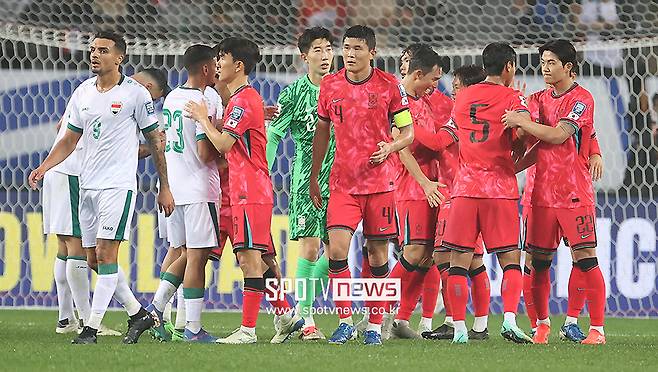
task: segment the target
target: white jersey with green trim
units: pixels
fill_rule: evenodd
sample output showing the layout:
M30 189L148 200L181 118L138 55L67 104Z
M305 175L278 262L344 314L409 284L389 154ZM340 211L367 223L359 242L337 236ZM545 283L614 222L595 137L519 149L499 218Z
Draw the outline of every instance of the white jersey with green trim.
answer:
M163 105L163 120L165 124L166 143L165 152L170 188L176 205L184 205L203 202L216 202L220 196L220 181L216 161L205 163L200 159L197 145L197 141L208 140L200 123L187 116L184 109L187 102L192 101L199 103L205 101L208 108L208 115L211 119L216 117L218 99L212 93L205 95L198 89L181 86L168 93Z
M144 87L131 78L122 75L119 83L108 91L101 93L96 87L97 76L83 82L74 92L70 102L70 112L67 125L68 129L81 133L84 151L80 177L80 188L85 189L127 189L137 191L137 171L139 136L139 130L146 133L158 128L158 123L153 102L149 93Z
M62 162L56 166L50 169L50 171L54 171L73 176L79 176L82 163L83 153L83 142L81 139L76 146L75 150ZM61 124L54 142L51 151L55 146L64 136L67 130L67 125L70 114L70 101L66 107L64 114L61 119Z

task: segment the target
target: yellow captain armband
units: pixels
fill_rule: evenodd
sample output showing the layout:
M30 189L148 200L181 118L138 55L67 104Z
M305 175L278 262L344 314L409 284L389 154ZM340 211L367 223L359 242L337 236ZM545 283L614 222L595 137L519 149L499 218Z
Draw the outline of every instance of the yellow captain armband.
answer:
M397 113L393 115L394 123L397 128L402 128L410 125L413 123L412 116L409 110L408 109L404 109L404 110Z

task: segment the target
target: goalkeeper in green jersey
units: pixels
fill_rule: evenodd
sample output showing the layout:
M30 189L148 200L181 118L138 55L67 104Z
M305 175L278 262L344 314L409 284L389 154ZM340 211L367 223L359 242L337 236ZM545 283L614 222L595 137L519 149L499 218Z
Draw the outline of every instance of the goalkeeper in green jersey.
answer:
M328 236L326 228L326 216L329 193L329 176L334 158L335 142L332 134L329 150L325 158L319 178L319 182L324 201L322 210L315 209L309 195L309 183L312 155L312 143L317 121L317 108L320 82L331 70L333 58L333 38L329 30L317 26L304 31L297 41L302 58L308 66L308 73L297 80L283 90L278 99L278 115L268 127L267 160L271 170L279 143L289 129L295 144L295 153L291 178L289 212L289 232L291 240L299 240L301 248L296 273L299 302L298 307L299 314L304 318L305 324L300 336L301 340L313 340L324 339L322 333L316 328L312 314L312 308L315 295L321 293L322 285L327 285L328 271L328 259L324 256L318 257L322 240L328 245ZM304 279L305 285L299 285L299 279Z

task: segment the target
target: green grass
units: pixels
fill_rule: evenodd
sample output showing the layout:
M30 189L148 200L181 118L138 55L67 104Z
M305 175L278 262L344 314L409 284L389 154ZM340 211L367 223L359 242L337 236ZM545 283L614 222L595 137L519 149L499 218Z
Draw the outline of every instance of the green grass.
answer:
M347 369L354 371L378 370L406 372L431 370L476 372L492 370L546 371L597 370L621 371L626 370L642 371L658 369L658 321L647 319L608 319L606 328L607 346L587 346L559 341L556 330L563 320L555 316L553 333L549 346L531 345L517 345L504 341L497 333L501 323L501 316L492 316L490 322L491 340L454 346L447 342L419 340L390 340L382 347L366 347L359 341L342 346L329 345L325 343L303 343L296 339L284 345L269 345L269 338L274 334L271 316L261 315L258 328L259 342L255 345L192 345L180 343L161 344L151 340L146 333L137 345L122 345L120 337L99 338L99 345L70 345L72 335L55 335L56 312L50 311L0 310L0 351L2 370L9 371L25 370L30 371L58 370L73 371L102 371L109 370L132 371L240 370L245 371L343 371ZM218 336L229 334L240 323L240 313L211 313L204 315L204 324L211 333ZM125 331L125 313L111 312L106 315L105 323L113 328ZM316 323L327 335L336 327L336 319L330 315L316 318ZM519 324L527 329L528 323L523 319ZM418 324L416 316L411 324Z

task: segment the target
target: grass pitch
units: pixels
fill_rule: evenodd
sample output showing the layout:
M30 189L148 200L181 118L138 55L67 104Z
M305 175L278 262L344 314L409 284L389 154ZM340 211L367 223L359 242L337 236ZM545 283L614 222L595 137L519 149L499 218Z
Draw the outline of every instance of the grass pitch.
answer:
M270 345L269 340L274 333L271 316L260 314L258 330L259 342L255 345L193 345L181 343L157 343L144 333L138 345L123 345L120 337L100 337L98 345L70 345L71 335L55 335L56 311L11 310L1 309L0 314L0 353L3 371L143 371L230 370L253 371L367 371L371 370L404 372L437 370L448 371L571 371L575 370L638 371L658 371L658 319L608 319L606 327L607 346L588 346L560 341L557 335L558 327L564 319L553 316L553 333L548 346L511 344L498 335L502 317L492 315L489 322L490 340L477 342L473 341L466 345L451 345L448 341L406 340L390 340L381 347L365 347L360 340L339 346L322 343L303 343L296 338L283 345ZM240 321L240 313L208 313L202 317L207 330L216 336L224 336L238 326ZM126 317L124 312L108 312L104 323L122 332L126 329ZM335 316L321 316L316 319L317 326L328 336L336 326ZM528 330L528 323L521 314L519 325ZM417 325L417 316L412 319L412 326ZM437 316L435 326L443 319Z

